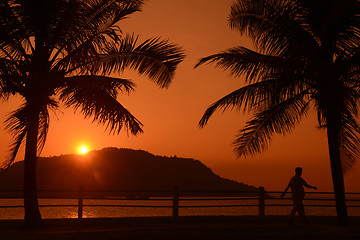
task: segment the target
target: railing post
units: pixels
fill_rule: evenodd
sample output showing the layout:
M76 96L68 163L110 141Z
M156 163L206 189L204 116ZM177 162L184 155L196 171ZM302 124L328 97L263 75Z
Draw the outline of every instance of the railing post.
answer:
M174 187L173 198L173 217L178 217L179 213L179 187L177 186Z
M261 216L265 216L265 192L264 187L259 187L259 191L258 206L258 215Z
M83 217L83 186L80 186L79 189L78 205L78 219L82 219Z

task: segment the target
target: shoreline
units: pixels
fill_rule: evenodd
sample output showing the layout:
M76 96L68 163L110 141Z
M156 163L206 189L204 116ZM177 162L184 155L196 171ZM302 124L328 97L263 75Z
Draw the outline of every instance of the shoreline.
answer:
M287 224L287 216L266 216L262 217L256 216L181 216L176 218L170 217L142 217L120 218L96 218L74 219L43 219L44 223L43 228L36 230L22 230L22 220L0 220L0 235L2 240L9 240L13 239L20 240L66 239L70 240L75 239L99 240L132 239L146 239L150 240L161 239L187 239L191 240L200 239L291 239L295 238L298 239L360 239L360 216L353 217L349 217L350 222L350 226L342 226L337 223L336 217L310 216L308 218L311 224L307 225L302 223L300 218L296 217L294 224Z

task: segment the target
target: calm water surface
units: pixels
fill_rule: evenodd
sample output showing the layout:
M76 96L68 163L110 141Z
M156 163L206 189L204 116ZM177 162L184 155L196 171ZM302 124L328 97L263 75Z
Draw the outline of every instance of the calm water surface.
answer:
M83 218L120 217L132 217L155 216L172 216L172 199L163 199L149 200L116 200L108 199L104 200L96 199L84 199L84 205L109 205L107 206L83 206ZM189 199L180 199L180 207L189 207L179 209L179 216L222 215L258 215L258 207L252 207L248 206L242 207L203 207L206 206L231 205L257 205L258 201L254 200L205 200L197 201ZM75 205L77 206L52 207L41 207L40 210L43 218L47 219L64 218L77 218L78 211L77 207L78 199L39 199L39 205ZM23 219L24 212L22 207L13 207L9 208L0 208L0 219ZM336 216L336 212L334 207L314 207L306 206L306 215ZM286 215L291 211L291 206L265 206L265 215ZM23 206L23 200L21 199L0 199L0 206ZM334 205L334 201L320 201L306 200L304 204L311 205ZM273 200L267 199L265 204L291 204L291 200L282 199L280 200ZM360 216L360 207L348 208L349 216ZM360 202L349 202L348 205L360 205ZM115 207L110 205L125 205L125 207ZM131 206L148 206L146 207L129 207Z

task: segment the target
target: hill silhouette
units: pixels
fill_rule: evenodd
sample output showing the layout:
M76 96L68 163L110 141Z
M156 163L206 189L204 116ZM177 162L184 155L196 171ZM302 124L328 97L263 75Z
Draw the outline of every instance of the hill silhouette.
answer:
M238 191L257 192L258 188L220 177L198 160L174 157L156 156L148 152L141 150L110 148L103 149L90 152L84 156L74 154L39 158L37 168L37 182L39 190L72 190L77 191L81 184L85 190L101 191L107 195L115 195L111 191L133 192L138 191L172 191L176 185L182 191ZM23 161L14 164L4 173L0 175L0 190L17 190L22 189L23 175Z

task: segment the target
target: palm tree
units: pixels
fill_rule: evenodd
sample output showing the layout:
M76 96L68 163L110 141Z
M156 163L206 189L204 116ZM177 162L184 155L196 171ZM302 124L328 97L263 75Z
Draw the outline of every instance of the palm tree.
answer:
M245 85L212 104L206 111L198 124L203 127L216 110L241 109L252 112L253 116L239 133L234 141L235 151L238 157L260 153L268 147L274 133L286 134L291 131L312 106L317 112L319 126L327 130L327 134L331 168L338 220L343 224L348 223L343 176L343 170L351 168L359 157L359 139L360 127L357 121L360 92L359 86L360 34L360 3L355 0L237 0L233 2L228 20L231 27L250 37L254 43L256 51L242 47L235 47L220 53L203 58L197 63L196 67L205 63L214 63L219 67L229 70L236 77L245 76Z
M168 87L172 80L177 66L184 57L183 51L179 46L157 38L148 39L140 43L133 34L127 35L122 33L118 23L129 15L142 9L143 0L3 0L0 4L0 97L7 100L13 95L20 96L24 103L6 119L7 127L12 133L14 138L9 157L6 162L7 167L12 164L21 145L25 144L24 196L25 218L25 227L36 227L42 222L38 206L36 187L36 160L45 143L49 124L49 110L56 111L61 103L80 111L87 117L105 125L110 133L118 133L123 129L135 135L142 132L142 123L117 101L117 96L121 93L129 93L135 89L132 81L117 76L126 69L133 69L155 81L162 88ZM114 78L111 74L118 74Z

